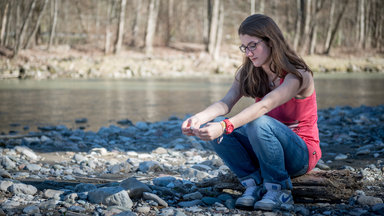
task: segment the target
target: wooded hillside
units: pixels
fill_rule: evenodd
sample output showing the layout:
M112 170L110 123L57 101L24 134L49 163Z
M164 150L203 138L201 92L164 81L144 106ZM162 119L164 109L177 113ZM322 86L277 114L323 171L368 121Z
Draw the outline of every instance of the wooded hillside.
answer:
M37 45L45 47L48 51L53 45L67 44L72 47L102 50L106 53L118 53L122 49L130 49L141 50L147 54L151 54L153 46L163 46L174 47L179 43L200 44L215 59L219 57L221 45L238 45L237 30L238 26L244 18L253 13L263 13L272 17L279 25L293 48L303 55L312 54L329 54L334 47L344 48L357 53L362 52L366 49L383 52L384 1L380 0L287 0L283 1L275 0L245 0L241 1L229 0L0 0L0 54L16 57L20 49L27 49Z

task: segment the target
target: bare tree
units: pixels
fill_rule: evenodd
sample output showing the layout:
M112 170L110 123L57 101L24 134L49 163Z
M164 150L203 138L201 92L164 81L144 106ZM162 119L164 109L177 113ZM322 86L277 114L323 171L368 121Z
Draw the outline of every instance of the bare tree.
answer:
M48 2L48 0L44 0L43 4L42 9L41 9L36 22L32 32L31 33L28 37L27 39L26 46L25 44L24 49L28 48L30 44L31 38L33 38L37 31L40 24L41 19L44 11Z
M167 17L167 24L166 41L166 45L169 46L170 44L170 42L174 34L173 21L174 17L173 8L174 4L174 0L168 0Z
M304 26L303 39L302 37L303 42L302 43L300 52L303 53L307 50L309 39L310 32L311 14L311 10L312 0L307 0L304 5L305 5L304 15L305 14Z
M204 29L203 38L203 42L205 46L205 51L208 52L209 52L209 48L210 32L212 17L212 0L207 0L207 11L204 21Z
M295 29L294 38L293 47L296 52L298 46L301 33L302 14L301 4L301 0L296 0L296 6L297 10L296 23L295 21L296 25Z
M135 3L136 3L135 14L135 15L132 26L132 37L131 41L130 46L135 46L137 45L137 41L139 32L139 27L141 20L142 15L141 11L142 5L142 0L136 0Z
M363 45L365 38L365 9L364 11L365 5L365 1L363 0L358 0L359 10L359 29L359 39L358 44L359 48L363 47Z
M55 38L55 33L57 21L58 10L58 6L59 0L54 0L53 3L53 18L51 26L49 41L48 46L48 51L50 50L53 42L54 36Z
M124 34L125 16L126 4L126 0L121 0L120 5L119 26L118 24L118 26L117 35L115 43L114 53L116 54L120 52L122 44Z
M1 27L0 32L0 45L4 45L5 37L5 33L7 22L9 4L9 1L5 1L5 5L2 11ZM2 4L1 6L3 6Z
M217 33L217 37L215 46L214 51L214 60L218 60L219 58L220 51L222 38L223 32L224 19L225 15L224 14L224 4L220 4L219 17L219 23Z
M148 18L147 31L145 39L145 51L147 55L148 55L152 54L153 50L153 39L156 28L157 17L159 9L159 0L151 0L149 6L149 13Z
M108 54L110 51L111 32L110 30L111 14L112 6L110 2L108 0L107 2L107 15L106 20L105 33L104 50L104 54Z
M342 9L336 21L335 27L333 29L331 34L330 41L327 48L326 49L325 54L327 54L327 56L330 52L331 47L332 47L331 45L334 39L339 27L340 22L343 16L345 11L348 4L348 0L344 0L342 5Z
M265 0L259 0L260 4L260 6L258 12L258 13L263 14L265 13Z
M13 57L17 56L20 48L22 45L24 38L25 32L30 22L31 17L34 9L36 5L36 0L33 0L31 4L30 8L28 12L28 14L23 23L20 31L18 39L14 48L14 50Z
M332 33L333 23L335 7L335 1L331 1L331 6L329 14L329 20L327 30L327 34L324 46L325 47L325 51L330 45L331 37Z
M212 15L211 19L210 32L209 42L208 51L211 56L215 55L214 54L214 49L216 42L217 36L218 22L219 16L220 0L214 0L213 5Z
M253 14L255 13L256 1L255 0L251 0L251 6L250 4L251 8L251 9L250 13Z
M314 54L317 40L318 21L319 12L323 6L323 0L314 0L315 6L315 12L312 21L311 39L309 53L310 55Z

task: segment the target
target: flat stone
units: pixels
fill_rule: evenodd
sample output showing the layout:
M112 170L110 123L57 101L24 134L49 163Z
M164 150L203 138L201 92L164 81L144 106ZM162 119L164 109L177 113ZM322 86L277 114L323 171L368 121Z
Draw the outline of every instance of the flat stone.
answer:
M155 194L147 192L143 192L143 199L148 200L152 200L156 202L160 205L167 207L168 207L168 203L166 202Z

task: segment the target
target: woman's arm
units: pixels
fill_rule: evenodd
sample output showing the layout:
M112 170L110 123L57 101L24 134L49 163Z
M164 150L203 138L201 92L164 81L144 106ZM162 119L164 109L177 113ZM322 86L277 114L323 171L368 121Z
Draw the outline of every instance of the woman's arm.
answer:
M276 107L287 102L292 98L296 96L309 96L313 92L314 88L313 78L310 73L306 72L300 72L303 76L303 83L300 87L300 81L292 74L288 74L285 78L284 82L278 87L269 93L260 101L256 103L251 105L236 115L230 118L229 120L234 126L235 129L250 122L265 114ZM194 133L203 140L212 140L218 137L223 133L223 129L219 123L209 123L206 127L202 128L197 132Z
M182 132L187 135L195 135L191 128L197 132L201 125L210 121L219 116L225 115L230 112L232 108L238 101L241 97L240 88L239 82L235 79L231 87L227 93L220 101L216 102L209 106L207 108L184 121L182 125Z
M285 103L294 97L299 96L307 96L311 95L314 90L314 85L313 78L310 73L301 71L303 78L303 83L301 86L298 78L292 74L288 74L285 78L284 82L278 87L269 93L260 101L248 107L238 114L229 119L233 124L235 128L239 127L248 123L267 113L273 109Z

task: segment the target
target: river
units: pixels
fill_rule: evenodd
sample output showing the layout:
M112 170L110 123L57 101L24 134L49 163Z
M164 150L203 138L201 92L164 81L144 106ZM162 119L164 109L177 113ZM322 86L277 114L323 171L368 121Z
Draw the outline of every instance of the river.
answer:
M172 116L184 117L188 114L196 113L215 101L221 99L231 85L231 78L211 77L207 78L149 79L118 80L0 80L0 132L7 135L11 130L22 134L31 131L35 131L37 126L54 125L64 125L74 129L80 126L87 130L97 131L101 126L117 125L117 121L127 119L133 122L142 121L147 121L151 122L165 120ZM372 106L384 104L384 74L360 74L340 73L338 74L316 74L315 79L318 107L321 109L338 106L350 106L355 107L363 105ZM253 102L250 98L244 98L233 108L232 115ZM84 124L76 124L75 119L86 118L88 122Z

